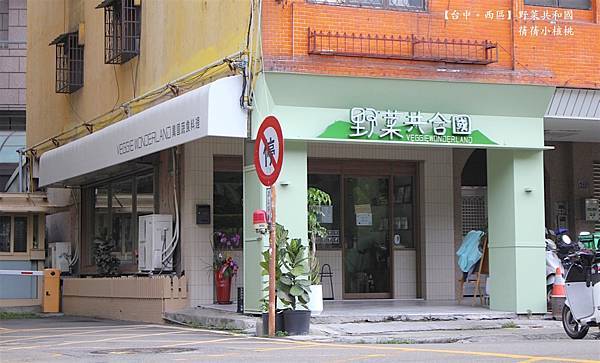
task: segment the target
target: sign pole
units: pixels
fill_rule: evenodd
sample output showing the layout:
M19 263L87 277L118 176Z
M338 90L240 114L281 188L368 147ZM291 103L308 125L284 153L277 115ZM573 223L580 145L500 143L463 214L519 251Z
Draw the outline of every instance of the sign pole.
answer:
M275 275L276 273L276 221L276 189L274 185L270 187L271 191L271 214L272 218L271 222L270 239L270 244L271 255L269 261L269 304L268 327L268 335L271 337L275 336L275 325L276 303Z
M282 168L284 149L284 143L283 134L279 122L275 116L267 116L257 131L256 141L254 147L254 164L258 178L263 185L267 187L267 209L270 214L269 244L270 256L268 269L269 275L269 282L268 289L269 293L268 316L268 335L272 338L275 334L276 298L276 260L277 256L276 237L276 189L275 184Z

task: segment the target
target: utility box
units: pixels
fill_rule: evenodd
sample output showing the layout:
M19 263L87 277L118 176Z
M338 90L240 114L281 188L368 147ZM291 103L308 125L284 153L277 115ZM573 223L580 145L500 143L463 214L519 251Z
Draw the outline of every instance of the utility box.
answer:
M51 267L60 271L61 272L70 272L71 250L71 242L54 242L49 244L51 264Z
M154 214L139 217L139 232L138 236L139 240L139 245L138 268L140 272L159 272L172 271L172 254L173 223L171 215Z
M43 289L44 293L42 301L42 309L44 313L58 313L60 310L60 270L56 269L44 269L43 280Z

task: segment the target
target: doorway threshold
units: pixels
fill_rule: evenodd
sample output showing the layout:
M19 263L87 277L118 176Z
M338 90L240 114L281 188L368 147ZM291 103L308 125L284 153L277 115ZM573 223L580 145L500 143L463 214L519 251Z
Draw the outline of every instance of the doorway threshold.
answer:
M386 299L369 300L356 300L324 301L324 311L319 315L311 317L314 323L342 323L365 322L406 321L438 321L461 320L488 320L517 318L516 314L511 312L493 311L487 307L477 306L472 306L468 303L459 304L451 300L435 301L419 299L407 300Z

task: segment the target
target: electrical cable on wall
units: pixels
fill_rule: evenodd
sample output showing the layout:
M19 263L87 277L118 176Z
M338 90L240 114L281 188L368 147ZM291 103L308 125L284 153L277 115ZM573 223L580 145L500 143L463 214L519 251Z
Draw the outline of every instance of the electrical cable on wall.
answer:
M172 92L170 91L173 86L183 89L190 89L197 84L219 73L231 73L229 66L230 62L239 61L245 52L240 51L213 63L187 74L133 99L122 104L117 108L104 113L86 122L83 122L56 135L48 138L32 146L25 150L29 158L32 159L40 155L41 152L52 148L52 140L56 140L61 145L70 141L89 134L86 125L93 125L95 131L99 130L107 125L123 119L129 115L124 114L123 110L128 109L133 109L138 112L144 109L151 103L156 101L165 96L172 97ZM80 118L71 105L70 106L73 112Z
M172 148L173 168L173 189L175 216L175 227L174 231L173 236L169 245L163 250L162 255L162 261L163 268L167 264L168 260L172 257L178 244L179 240L179 208L178 204L177 183L178 167L175 148Z

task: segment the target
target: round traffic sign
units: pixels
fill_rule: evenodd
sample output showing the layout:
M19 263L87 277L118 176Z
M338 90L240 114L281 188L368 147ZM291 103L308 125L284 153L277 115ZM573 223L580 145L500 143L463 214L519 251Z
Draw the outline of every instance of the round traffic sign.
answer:
M268 116L261 124L258 131L254 147L254 165L260 181L264 186L272 186L276 181L281 171L283 162L284 142L281 127L277 119L273 116Z

